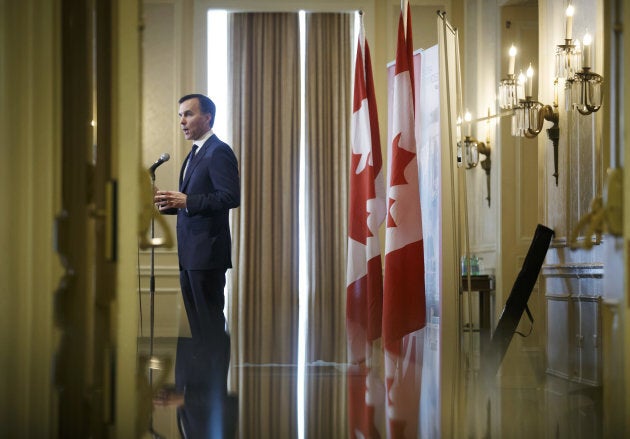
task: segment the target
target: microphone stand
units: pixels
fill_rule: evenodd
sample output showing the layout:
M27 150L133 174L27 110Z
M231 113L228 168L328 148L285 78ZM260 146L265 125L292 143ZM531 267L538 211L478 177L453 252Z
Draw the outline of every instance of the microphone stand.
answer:
M149 378L151 386L152 384L152 373L153 367L154 337L154 322L155 314L154 310L155 292L155 247L151 244L150 253L150 345L149 349L150 361L150 376ZM151 217L150 232L152 241L155 237L155 220L153 214ZM152 194L155 194L155 172L151 170Z
M155 246L151 244L150 257L150 361L150 384L152 384L152 370L160 368L159 360L153 356L154 346L154 314L155 286L155 276L154 272L155 262ZM151 179L152 196L155 194L155 171L161 164L170 159L169 154L165 153L149 168L149 172ZM154 242L155 234L155 216L151 215L150 229L151 241Z
M151 244L150 249L150 327L149 365L149 387L153 393L153 369L160 369L160 360L154 357L154 333L155 311L155 246ZM153 410L151 410L151 415L150 420L149 431L153 439L164 439L154 428L153 421ZM150 233L152 242L155 237L155 218L152 214L150 225ZM155 169L150 169L152 196L155 192Z

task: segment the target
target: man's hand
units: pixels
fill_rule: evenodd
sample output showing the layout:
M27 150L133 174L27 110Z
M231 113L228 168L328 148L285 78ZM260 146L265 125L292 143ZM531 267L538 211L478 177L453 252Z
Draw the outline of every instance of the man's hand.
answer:
M156 406L163 406L161 407L174 406L179 407L184 405L184 394L177 392L174 386L167 386L157 391L153 399L153 404Z
M168 209L177 208L186 208L187 195L183 193L174 191L157 191L154 198L154 202L160 211Z

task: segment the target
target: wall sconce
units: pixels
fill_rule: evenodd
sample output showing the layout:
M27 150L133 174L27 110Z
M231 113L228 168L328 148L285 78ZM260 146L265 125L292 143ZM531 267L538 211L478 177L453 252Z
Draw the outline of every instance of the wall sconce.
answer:
M477 167L480 162L479 159L479 154L483 154L487 157L483 160L481 160L481 168L485 171L487 180L487 194L488 207L490 207L490 183L491 161L490 156L491 150L488 139L486 143L480 142L468 135L466 135L464 139L458 142L458 153L464 156L463 164L467 170L469 170Z
M591 49L593 40L589 32L584 36L581 51L579 39L573 45L572 32L573 17L575 10L573 5L569 4L566 10L566 25L565 44L556 46L556 78L562 78L566 79L565 89L569 104L581 114L586 115L598 111L602 104L603 96L601 91L603 80L602 76L592 71ZM581 60L581 71L577 67Z
M554 174L556 186L558 186L558 148L560 132L558 123L559 121L559 116L556 103L552 106L543 104L533 100L529 96L524 100L520 100L520 106L515 109L512 124L512 134L516 136L520 136L528 138L534 138L542 131L543 125L545 120L552 122L553 126L547 130L548 139L552 141L554 152Z
M554 100L553 107L549 105L545 105L537 101L532 98L533 90L533 70L531 64L527 70L527 79L525 85L525 99L519 99L519 105L513 109L512 126L512 135L528 138L535 138L542 131L543 125L545 120L552 122L553 126L547 130L548 137L552 142L554 150L554 174L556 185L558 185L558 171L559 115L557 109L557 79L554 83Z
M587 33L583 38L582 69L574 74L572 78L568 80L566 87L570 89L573 108L577 110L580 114L587 115L597 111L601 108L603 97L601 89L602 89L603 77L596 73L591 71L592 62L591 57L591 51L592 39L591 35Z

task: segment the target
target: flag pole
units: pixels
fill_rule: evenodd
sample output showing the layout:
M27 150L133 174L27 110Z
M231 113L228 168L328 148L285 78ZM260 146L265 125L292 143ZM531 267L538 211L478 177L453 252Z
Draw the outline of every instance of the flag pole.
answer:
M408 0L401 0L401 9L403 16L403 22L405 39L406 41L407 31L407 10Z
M363 10L358 10L359 16L359 41L364 62L365 64L365 34L364 23L363 14L364 16ZM365 68L364 70L364 77L365 75Z

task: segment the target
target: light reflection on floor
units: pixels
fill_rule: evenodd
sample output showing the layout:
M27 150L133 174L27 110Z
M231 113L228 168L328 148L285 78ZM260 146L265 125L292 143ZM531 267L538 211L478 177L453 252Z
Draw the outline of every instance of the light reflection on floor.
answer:
M456 437L471 438L598 438L602 437L602 388L589 383L581 383L550 374L545 368L544 356L538 351L522 349L518 340L512 342L497 376L487 381L480 372L479 333L462 336L461 374L456 380L456 396L453 402L452 420ZM307 420L306 438L350 437L347 432L345 376L347 364L311 364L306 369L306 390L305 410L311 419L311 426ZM440 438L440 420L439 381L438 328L429 326L425 334L423 371L418 434L409 437ZM297 366L265 365L232 365L231 373L247 374L256 382L257 377L266 380L272 375L294 386L297 372ZM155 406L153 414L153 428L163 438L181 438L177 424L177 411L175 406ZM251 421L252 408L244 415L243 395L237 395L239 401L238 428L241 438L259 437L266 438L269 434L242 434ZM163 358L175 358L176 339L160 339L155 342L154 354ZM284 419L288 416L297 416L297 409L287 412L286 407L262 406L257 408L270 418ZM297 431L297 421L286 423L290 426L274 437L295 437L288 431ZM328 410L331 406L338 407L343 413L318 417L315 410ZM309 392L319 394L320 400L310 406ZM174 375L171 368L165 381L173 382ZM140 343L140 350L146 350L148 343ZM153 437L146 433L145 438Z

